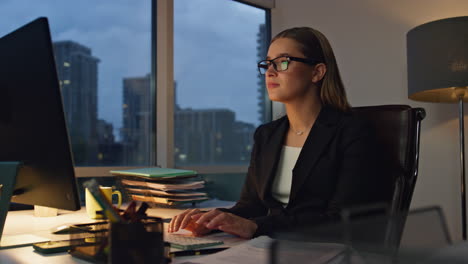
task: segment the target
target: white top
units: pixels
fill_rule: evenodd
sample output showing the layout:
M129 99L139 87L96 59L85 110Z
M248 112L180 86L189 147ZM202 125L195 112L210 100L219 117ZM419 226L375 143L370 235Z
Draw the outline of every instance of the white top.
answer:
M289 202L289 198L291 190L292 178L292 171L295 165L300 153L302 149L299 147L283 146L280 156L279 162L274 181L272 187L272 194L274 198L281 202L285 205Z

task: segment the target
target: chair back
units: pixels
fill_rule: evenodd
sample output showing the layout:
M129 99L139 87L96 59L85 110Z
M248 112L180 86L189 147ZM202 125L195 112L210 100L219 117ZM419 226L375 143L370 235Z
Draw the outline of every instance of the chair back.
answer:
M387 183L388 189L382 192L389 193L384 202L389 205L389 214L391 220L386 230L385 241L386 246L397 249L401 240L402 232L412 197L418 173L419 146L421 122L425 116L425 110L422 108L413 108L407 105L381 105L375 106L354 107L353 110L356 115L363 119L367 120L375 129L378 146L381 150L379 152L381 156L383 164L383 168L379 171L377 176Z

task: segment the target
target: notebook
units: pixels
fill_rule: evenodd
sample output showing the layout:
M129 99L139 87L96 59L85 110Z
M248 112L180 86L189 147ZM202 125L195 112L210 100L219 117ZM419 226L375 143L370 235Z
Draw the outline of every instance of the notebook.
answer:
M151 168L144 168L125 170L113 170L109 172L114 175L125 176L133 176L149 178L155 179L160 178L179 178L192 177L198 174L197 172L192 170L186 170L166 168L153 167Z

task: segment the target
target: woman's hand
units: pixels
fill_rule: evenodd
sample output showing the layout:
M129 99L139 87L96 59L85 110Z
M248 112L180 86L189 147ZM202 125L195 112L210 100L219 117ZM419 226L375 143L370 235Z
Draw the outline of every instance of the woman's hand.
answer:
M211 230L201 225L196 224L192 217L198 215L198 217L202 216L204 213L198 209L188 209L182 213L173 217L169 224L168 231L170 233L176 232L180 229L186 229L189 231L191 231L194 236L201 236L206 234L211 231Z
M196 223L209 229L218 229L225 232L242 237L247 239L252 238L257 229L257 224L252 221L235 215L230 213L219 211L221 210L213 210L203 214L192 214L191 218L197 221Z

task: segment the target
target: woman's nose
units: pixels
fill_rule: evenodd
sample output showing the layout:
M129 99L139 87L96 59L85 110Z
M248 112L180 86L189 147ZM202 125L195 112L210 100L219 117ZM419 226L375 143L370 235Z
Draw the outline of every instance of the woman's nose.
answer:
M266 73L266 75L273 75L277 73L276 69L275 68L273 63L271 63L268 67Z

